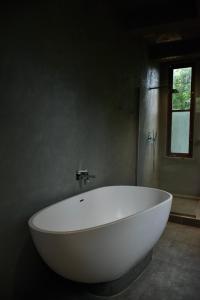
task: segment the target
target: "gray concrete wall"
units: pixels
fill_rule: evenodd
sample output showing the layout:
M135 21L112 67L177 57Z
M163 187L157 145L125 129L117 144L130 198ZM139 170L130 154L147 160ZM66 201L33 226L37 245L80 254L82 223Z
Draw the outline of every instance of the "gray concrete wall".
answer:
M135 184L136 178L138 109L138 99L137 88L139 84L143 48L138 43L121 32L113 21L109 12L103 5L95 6L87 6L88 1L74 1L70 6L68 1L54 1L54 5L50 4L30 5L30 2L21 6L17 3L13 6L1 7L0 28L1 45L0 50L0 136L1 140L0 153L0 221L0 299L35 299L42 287L45 296L47 291L56 298L57 292L54 276L42 262L34 249L28 230L27 220L35 212L48 205L80 192L74 173L79 167L86 168L97 177L84 188L87 190L106 185ZM66 281L63 299L68 298Z
M200 196L200 87L199 83L200 77L200 64L197 60L195 70L196 70L195 74L195 108L194 129L193 158L171 158L166 156L166 147L167 125L167 105L168 101L167 96L167 90L163 90L160 99L160 133L161 131L160 140L160 162L159 183L160 187L169 191L173 193L185 195ZM168 84L167 79L167 68L163 66L162 71L162 84Z
M148 56L144 55L143 60L143 70L141 76L140 100L139 117L139 129L138 152L138 159L137 180L137 184L143 186L154 187L158 187L158 147L159 123L159 90L155 89L149 90L149 87L155 87L159 86L159 69L156 63L150 62L147 57ZM148 140L148 135L151 139L151 140ZM154 141L152 139L154 137L156 137Z

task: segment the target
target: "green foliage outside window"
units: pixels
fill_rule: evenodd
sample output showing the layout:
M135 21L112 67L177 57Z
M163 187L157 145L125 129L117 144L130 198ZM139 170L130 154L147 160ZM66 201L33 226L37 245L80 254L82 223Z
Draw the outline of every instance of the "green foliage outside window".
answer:
M191 86L192 74L192 70L191 66L186 68L182 68L174 69L173 72L173 89L177 89L179 93L172 94L172 109L175 110L185 110L190 109L191 95Z

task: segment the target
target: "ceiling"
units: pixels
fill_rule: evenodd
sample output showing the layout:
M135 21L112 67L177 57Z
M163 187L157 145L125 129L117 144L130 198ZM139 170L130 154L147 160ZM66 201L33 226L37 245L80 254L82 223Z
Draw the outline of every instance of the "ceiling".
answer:
M134 36L138 36L144 38L149 45L168 43L193 39L200 38L200 0L190 0L186 1L182 0L109 0L84 0L84 5L88 7L88 13L93 14L93 6L97 6L101 3L105 3L106 9L108 8L112 15L115 19L116 23L122 30L130 32ZM5 1L1 5L1 11L3 11L3 16L5 17L12 12L16 13L17 9L22 11L24 6L25 7L36 2L32 0L28 2L24 0L17 2L13 0ZM67 0L57 0L56 5L63 3ZM78 2L83 3L82 0L75 0Z
M153 0L149 1L141 0L124 0L117 1L111 0L110 3L115 14L117 22L123 30L129 31L133 35L145 39L151 50L152 58L162 60L180 57L200 55L200 1L196 0L182 1L184 0Z
M122 0L124 1L111 0L110 2L118 17L121 22L129 29L143 28L148 26L152 26L174 22L181 21L188 19L194 19L199 17L199 1L195 0L186 1L174 0L153 0L149 1L141 0Z

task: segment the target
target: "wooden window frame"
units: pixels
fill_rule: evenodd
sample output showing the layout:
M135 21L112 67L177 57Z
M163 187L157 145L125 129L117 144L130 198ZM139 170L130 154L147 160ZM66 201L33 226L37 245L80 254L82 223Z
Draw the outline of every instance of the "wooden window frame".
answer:
M194 63L181 63L175 64L177 63L174 64L169 66L169 81L168 102L168 117L167 136L167 156L169 157L192 158L193 156L193 145L194 115L195 95L194 90L195 92L195 67ZM190 109L186 110L173 110L172 107L172 98L173 92L172 94L173 82L173 70L179 68L185 68L187 67L192 67L192 71L191 90L191 102ZM171 139L172 119L172 113L173 111L180 112L190 111L190 119L189 140L189 152L187 153L175 153L171 152Z

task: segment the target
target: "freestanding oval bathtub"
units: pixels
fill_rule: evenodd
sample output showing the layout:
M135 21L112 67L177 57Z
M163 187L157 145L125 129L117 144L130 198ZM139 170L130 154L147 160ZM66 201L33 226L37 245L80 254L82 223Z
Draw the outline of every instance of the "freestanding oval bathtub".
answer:
M42 210L32 216L29 221L29 226L34 243L40 255L50 268L65 278L80 282L91 283L95 283L108 282L119 278L127 272L133 267L151 250L162 234L167 222L171 206L172 199L172 195L164 191L151 188L131 186L110 186L95 189L61 201Z

